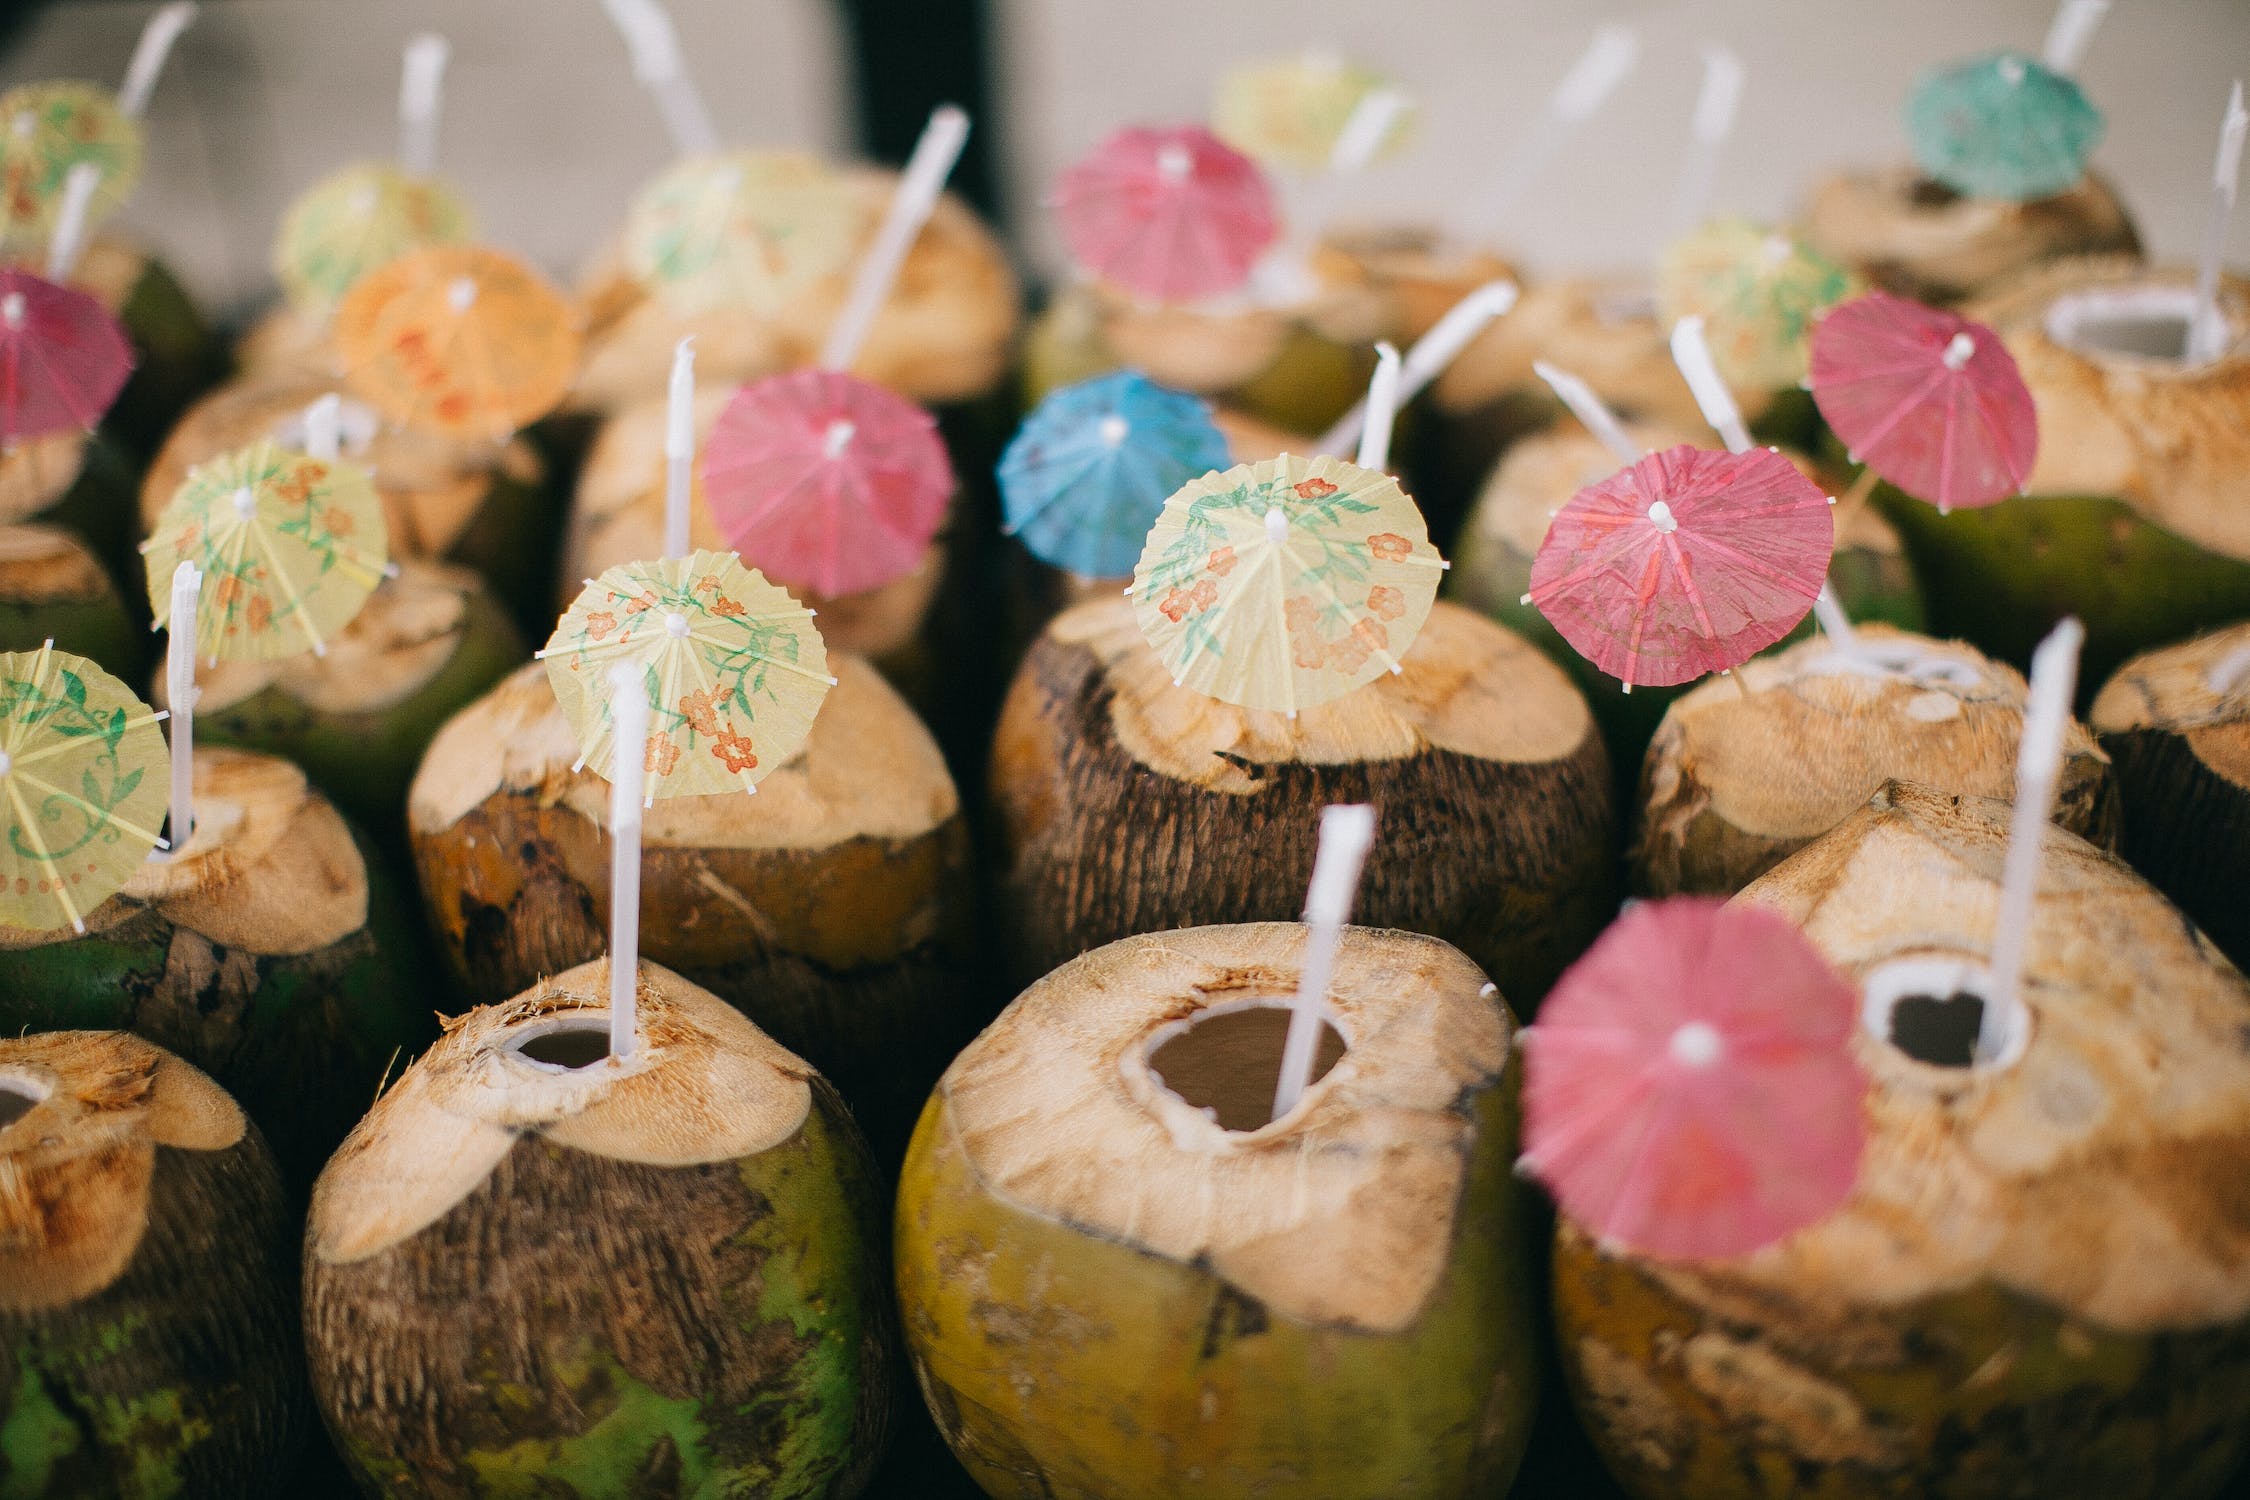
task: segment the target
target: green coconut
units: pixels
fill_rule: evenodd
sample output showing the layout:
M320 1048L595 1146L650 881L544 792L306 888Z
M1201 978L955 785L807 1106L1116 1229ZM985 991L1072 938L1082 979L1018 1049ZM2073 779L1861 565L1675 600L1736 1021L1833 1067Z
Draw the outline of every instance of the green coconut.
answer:
M182 410L222 373L223 349L180 281L164 262L141 247L107 232L91 240L72 275L73 282L96 297L119 319L134 349L135 369L101 423L103 430L136 455L152 453Z
M1855 1049L1867 1071L1866 1142L1854 1190L1832 1214L1749 1256L1671 1264L1599 1245L1566 1218L1555 1240L1556 1327L1575 1402L1597 1445L1630 1493L1651 1500L2052 1497L2056 1500L2190 1500L2219 1494L2250 1442L2250 1049L2250 985L2154 890L2112 856L2062 830L2047 830L2019 1000L1999 1017L1996 1056L1979 1063L1915 1026L1930 1011L1954 1012L1974 1036L2012 810L2004 803L1892 783L1855 816L1748 887L1737 900L1784 912L1868 998Z
M307 1427L296 1294L295 1226L270 1152L235 1102L206 1076L163 1049L121 1032L61 1031L0 1041L0 1378L0 1492L16 1500L243 1500L277 1495Z
M85 934L0 927L0 1030L124 1029L158 1043L212 1073L265 1129L290 1183L301 1188L371 1100L385 1071L432 1032L428 986L415 982L418 938L406 909L335 809L287 762L241 750L199 746L194 760L195 832L177 859L151 858L120 891L85 916Z
M305 1331L316 1398L360 1488L381 1500L718 1500L727 1495L849 1500L883 1452L889 1412L891 1328L874 1172L848 1115L819 1075L716 997L649 963L638 970L639 1046L622 1058L607 1053L609 963L602 959L448 1023L446 1035L385 1094L328 1164L314 1192L305 1245Z
M1444 942L1399 932L1347 929L1329 988L1328 1068L1287 1115L1269 1116L1305 935L1298 924L1269 923L1146 934L1098 948L1035 983L953 1063L929 1103L902 1178L896 1217L896 1279L909 1349L927 1403L958 1458L994 1500L1465 1500L1504 1494L1524 1450L1536 1389L1534 1272L1514 1173L1517 1074L1507 1011L1477 968Z
M91 659L119 678L129 681L138 676L146 653L147 630L133 615L102 564L77 537L62 528L41 524L0 525L0 651L35 651L49 639L65 650Z

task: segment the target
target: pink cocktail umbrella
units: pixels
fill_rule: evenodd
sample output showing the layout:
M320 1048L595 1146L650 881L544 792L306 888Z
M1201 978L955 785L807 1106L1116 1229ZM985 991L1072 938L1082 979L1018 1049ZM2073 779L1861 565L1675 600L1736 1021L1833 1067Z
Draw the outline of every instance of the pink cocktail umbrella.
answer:
M1817 324L1811 339L1810 382L1817 406L1856 459L1904 492L1934 503L1941 511L1987 505L2020 492L2036 456L2038 433L2034 402L2011 355L1994 331L1956 315L1882 292L1872 292L1835 307Z
M839 371L808 369L773 376L741 388L723 411L705 448L702 471L707 501L721 531L747 562L783 585L834 597L871 589L908 573L921 562L945 515L956 477L929 413L881 387Z
M1601 1241L1671 1261L1743 1255L1781 1239L1832 1211L1854 1186L1863 1140L1866 1081L1850 1050L1859 997L1792 924L1773 911L1690 897L1632 906L1558 983L1526 1032L1524 1168L1546 1185L1565 1214Z
M123 385L135 362L130 344L116 320L93 296L17 268L0 269L0 449L56 431L91 428L103 416Z
M1060 176L1054 199L1067 247L1081 266L1126 290L1149 299L1176 301L1222 294L1240 288L1278 233L1270 189L1256 164L1200 127L1129 127L1117 130Z
M1534 562L1527 596L1580 654L1627 685L1666 686L1733 667L1787 635L1808 614L1825 578L1834 544L1829 500L1787 460L1768 448L1728 454L1683 445L1652 454L1578 493L1556 513Z

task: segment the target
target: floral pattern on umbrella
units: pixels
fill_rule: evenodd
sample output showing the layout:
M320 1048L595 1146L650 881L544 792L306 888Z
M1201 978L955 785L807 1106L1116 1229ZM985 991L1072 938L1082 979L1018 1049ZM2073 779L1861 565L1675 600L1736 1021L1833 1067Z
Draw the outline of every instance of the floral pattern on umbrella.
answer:
M1149 534L1131 589L1141 630L1179 684L1239 706L1292 713L1332 700L1398 667L1430 611L1445 564L1429 541L1421 515L1394 478L1335 458L1286 456L1199 477L1172 496Z
M166 743L155 726L161 718L123 684L91 661L54 650L51 641L39 651L0 654L0 786L5 788L6 843L0 849L0 925L43 932L67 926L84 931L83 916L119 890L157 844L167 808Z
M373 163L347 167L319 181L299 196L285 213L274 245L273 270L289 302L300 311L325 320L360 277L413 250L466 240L471 231L471 212L459 193L441 181L413 176L389 164Z
M1807 371L1807 340L1814 320L1824 311L1862 289L1851 271L1785 233L1735 219L1716 221L1672 243L1660 258L1655 282L1659 319L1668 328L1687 315L1702 315L1714 362L1727 383L1738 391L1771 392L1800 383Z
M88 162L100 170L100 181L86 209L89 229L120 208L138 179L143 147L140 124L123 114L111 92L87 82L59 81L24 85L0 94L0 257L21 258L45 252L72 168Z
M774 151L742 151L677 161L644 187L629 210L624 230L624 257L629 272L686 315L724 307L769 317L814 283L849 267L870 225L867 206L842 177L808 154Z
M830 685L825 649L808 609L731 553L699 550L684 558L621 564L585 585L539 656L588 766L608 777L618 752L611 732L610 668L623 662L640 666L650 705L650 734L640 747L649 798L749 791L801 747Z

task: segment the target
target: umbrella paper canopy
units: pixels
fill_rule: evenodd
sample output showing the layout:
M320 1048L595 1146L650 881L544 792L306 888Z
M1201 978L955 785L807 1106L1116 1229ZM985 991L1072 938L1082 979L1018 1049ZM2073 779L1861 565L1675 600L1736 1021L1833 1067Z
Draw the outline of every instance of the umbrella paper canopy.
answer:
M1030 414L1002 457L997 473L1007 532L1017 535L1040 560L1088 578L1129 574L1167 498L1196 477L1228 465L1228 447L1202 398L1156 385L1135 371L1120 371L1055 390Z
M565 298L530 266L502 252L475 245L434 245L402 255L357 280L336 311L336 341L349 385L388 419L459 438L503 438L549 411L567 392L576 371L581 341L576 319Z
M1563 1212L1603 1242L1669 1260L1716 1259L1748 1254L1822 1218L1847 1198L1858 1175L1866 1081L1851 1053L1858 994L1786 919L1771 911L1690 897L1634 905L1557 984L1525 1033L1525 1167L1549 1187Z
M471 211L455 191L436 179L413 176L385 163L368 163L345 168L319 181L295 200L282 219L273 254L273 270L287 298L297 309L325 318L361 276L414 250L465 240L470 232Z
M1371 94L1390 85L1380 74L1351 64L1336 55L1314 51L1237 67L1223 75L1215 92L1212 129L1228 145L1271 167L1309 173L1329 168L1339 139L1356 108ZM1386 154L1397 149L1407 133L1394 123L1378 149Z
M586 764L607 778L614 767L609 670L621 662L641 666L649 700L649 735L641 748L649 798L750 790L801 747L830 685L823 643L807 608L731 554L700 550L681 558L618 565L585 586L540 654L560 706L574 730Z
M0 452L47 433L94 427L120 391L135 362L130 344L116 320L94 296L15 268L0 268Z
M0 94L0 254L18 257L45 251L72 167L88 162L100 169L100 181L87 207L86 224L89 229L119 208L137 180L143 151L140 124L123 114L111 92L88 82L59 81L28 84Z
M120 889L156 845L167 809L166 742L155 726L159 717L118 680L88 660L54 650L51 641L39 651L0 654L0 787L5 787L5 847L0 849L0 925L45 932L67 924L82 928L83 915Z
M1993 330L1954 314L1878 291L1837 306L1817 324L1811 341L1810 384L1822 415L1855 456L1896 487L1945 509L1985 506L2021 491L2036 456L2038 432L2034 402L2012 356Z
M810 369L770 377L741 388L723 411L702 454L702 473L707 501L722 534L754 565L782 583L831 597L867 591L904 575L920 565L943 520L956 483L950 462L930 414L882 387L842 372Z
M1806 342L1811 323L1822 311L1860 290L1851 272L1788 235L1742 220L1714 222L1674 242L1660 258L1655 285L1659 319L1667 328L1691 314L1705 318L1705 335L1722 376L1739 391L1772 391L1801 382L1806 372Z
M2086 162L2103 135L2104 119L2072 79L2023 54L2005 50L1936 70L1919 79L1906 104L1906 122L1915 161L1930 178L1964 195L2022 201L2048 197L2067 191L2083 177Z
M677 161L643 188L630 208L624 230L624 259L633 276L687 315L725 306L768 317L818 280L847 269L856 254L868 223L864 203L837 174L808 154L772 151L741 151Z
M1243 707L1293 712L1329 701L1397 667L1428 615L1445 564L1428 540L1422 516L1392 477L1332 457L1285 456L1200 477L1172 496L1152 529L1134 576L1135 612L1144 634L1179 684Z
M1269 187L1255 164L1202 128L1127 127L1116 131L1063 173L1054 196L1063 234L1072 256L1091 272L1136 295L1158 300L1188 300L1236 291L1276 236L1277 228Z
M263 440L196 467L158 517L144 546L152 610L165 619L174 571L181 560L194 561L204 579L198 615L197 652L206 659L271 659L320 650L351 620L382 579L387 567L387 539L382 505L367 471L347 461L317 459Z
M1808 614L1826 576L1835 540L1829 500L1788 461L1768 448L1733 454L1682 445L1654 454L1579 492L1557 512L1533 562L1528 598L1582 656L1629 685L1668 686L1735 666L1787 635Z

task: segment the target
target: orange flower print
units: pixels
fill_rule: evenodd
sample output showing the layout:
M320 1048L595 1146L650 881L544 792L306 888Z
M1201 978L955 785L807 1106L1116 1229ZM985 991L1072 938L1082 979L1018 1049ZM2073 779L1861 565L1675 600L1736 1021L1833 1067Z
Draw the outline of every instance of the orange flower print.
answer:
M330 506L323 513L322 521L330 535L339 538L347 538L352 535L355 524L354 518L342 507Z
M1386 532L1372 535L1367 538L1368 545L1375 558L1390 561L1403 561L1411 555L1413 544L1401 535Z
M1295 667L1306 670L1318 670L1327 662L1328 647L1314 635L1292 635L1292 657Z
M719 577L713 573L699 577L691 587L690 593L701 593L715 591L719 586Z
M1159 603L1159 610L1166 618L1174 623L1179 623L1192 608L1192 603L1188 595L1178 588L1172 588Z
M678 701L678 711L697 733L714 738L721 733L716 711L718 693L715 688L684 694Z
M1301 498L1310 500L1322 498L1337 492L1338 487L1330 481L1316 477L1306 479L1293 486L1294 493Z
M245 591L242 581L233 574L221 574L211 585L211 598L213 606L223 611L231 610L242 597Z
M682 754L680 747L667 736L660 733L652 733L647 738L644 749L644 773L659 776L671 774Z
M736 618L746 615L746 608L743 604L728 597L721 595L714 600L710 607L711 613L720 618Z
M1217 596L1216 584L1208 577L1197 581L1188 593L1189 602L1199 611L1209 609L1215 604Z
M660 602L653 590L645 590L638 596L624 599L624 608L629 615L643 613L658 606Z
M273 607L270 599L262 594L253 594L248 601L247 610L247 626L253 632L262 632L272 623Z
M1397 620L1405 611L1404 596L1400 590L1389 586L1377 585L1370 588L1365 605L1373 615L1382 620Z
M1350 632L1351 636L1364 642L1372 649L1388 647L1388 631L1384 625L1374 620L1362 619L1354 624Z
M1308 594L1285 597L1283 608L1284 621L1292 632L1313 630L1317 624L1319 611L1317 605Z
M743 773L758 766L758 758L753 751L753 742L748 736L731 732L718 736L710 750L732 773Z
M1207 563L1207 570L1213 574L1222 577L1226 576L1236 564L1235 552L1231 545L1225 545L1210 551Z
M585 627L587 635L594 640L602 640L612 631L616 629L618 622L616 615L610 611L594 611L585 616Z

